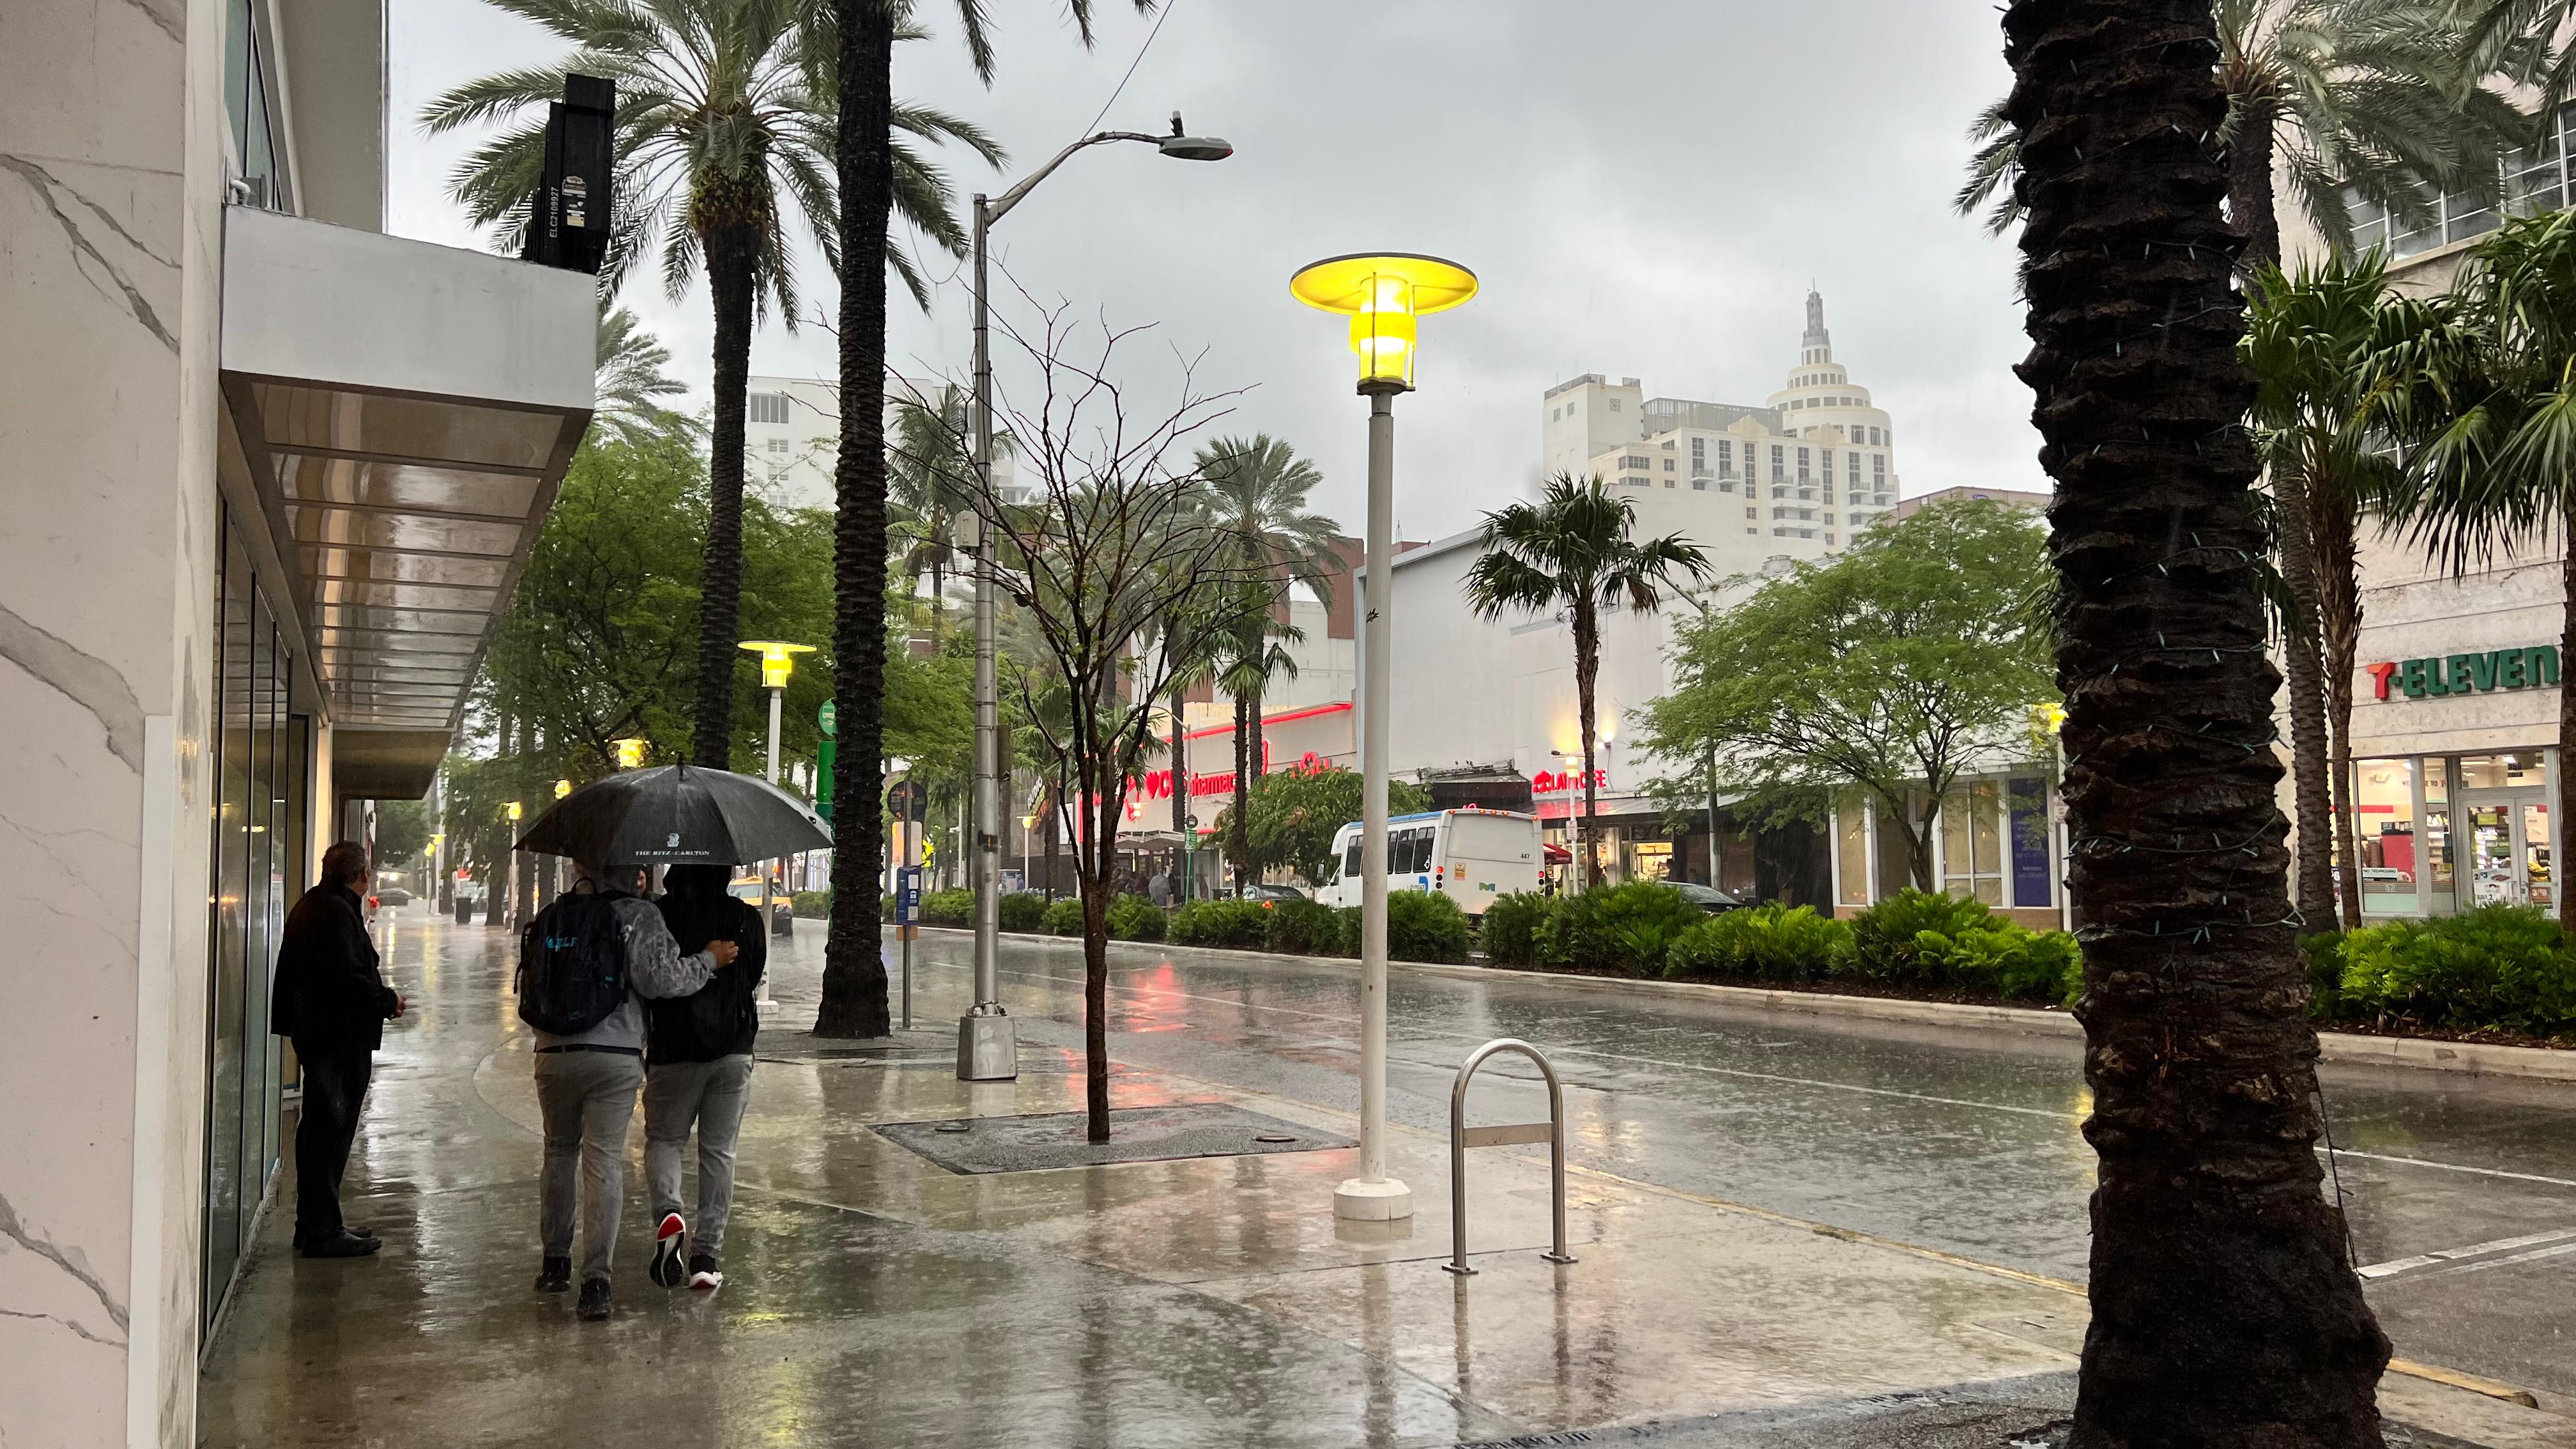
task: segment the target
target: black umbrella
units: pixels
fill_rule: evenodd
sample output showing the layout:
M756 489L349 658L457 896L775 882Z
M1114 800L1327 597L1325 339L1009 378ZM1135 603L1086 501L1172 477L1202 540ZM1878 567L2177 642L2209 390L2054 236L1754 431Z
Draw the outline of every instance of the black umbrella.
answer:
M830 829L810 807L769 783L751 776L681 764L620 772L576 789L540 817L517 842L517 849L567 857L594 867L622 863L735 865L831 846Z

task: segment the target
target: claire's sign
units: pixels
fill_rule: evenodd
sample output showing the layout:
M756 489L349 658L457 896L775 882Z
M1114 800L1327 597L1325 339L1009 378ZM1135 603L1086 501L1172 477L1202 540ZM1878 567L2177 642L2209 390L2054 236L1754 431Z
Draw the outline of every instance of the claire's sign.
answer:
M2409 698L2415 698L2557 686L2561 682L2559 648L2543 645L2475 653L2462 653L2369 664L2364 669L2374 679L2375 699L2389 700L2393 686Z

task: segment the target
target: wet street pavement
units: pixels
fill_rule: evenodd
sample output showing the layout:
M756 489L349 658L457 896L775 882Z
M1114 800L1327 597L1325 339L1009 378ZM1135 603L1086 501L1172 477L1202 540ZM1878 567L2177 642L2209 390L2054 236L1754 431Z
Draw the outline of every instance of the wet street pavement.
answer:
M2075 1043L2063 1038L1798 1016L1495 973L1394 973L1391 1166L1417 1193L1410 1225L1336 1225L1329 1199L1355 1156L1345 1148L959 1176L902 1147L873 1125L1078 1109L1081 957L1075 944L1005 938L1004 999L1022 1026L1018 1082L958 1084L943 1038L966 1003L966 938L927 932L915 948L917 1037L859 1054L802 1038L820 982L818 922L773 960L780 1004L764 1029L720 1294L651 1287L639 1173L631 1171L614 1324L574 1324L567 1301L530 1294L537 1148L529 1044L508 996L507 932L422 921L416 908L390 918L387 962L416 1009L390 1031L350 1177L350 1217L387 1238L379 1259L309 1264L289 1256L278 1212L206 1362L200 1441L210 1446L505 1444L1444 1445L1615 1424L1641 1444L1886 1443L1851 1425L1934 1413L2004 1436L2058 1414L2084 1309L2084 1208L2091 1166ZM2400 1357L2530 1388L2546 1413L2392 1374L2383 1397L2393 1415L2499 1448L2575 1442L2576 1088L2389 1068L2328 1068L2325 1084L2359 1260ZM1357 976L1352 963L1122 946L1111 961L1113 1098L1121 1108L1219 1102L1331 1136L1353 1130ZM1524 1036L1548 1051L1566 1082L1575 1265L1548 1265L1545 1149L1487 1149L1470 1158L1476 1277L1446 1275L1448 1084L1463 1055L1492 1036ZM1506 1056L1479 1074L1471 1121L1543 1117L1536 1073Z

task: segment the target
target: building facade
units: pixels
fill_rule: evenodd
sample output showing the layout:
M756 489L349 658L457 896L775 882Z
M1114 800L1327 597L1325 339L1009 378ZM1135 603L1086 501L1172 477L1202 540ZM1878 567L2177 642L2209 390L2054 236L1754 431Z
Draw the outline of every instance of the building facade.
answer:
M206 0L194 5L38 4L0 7L0 420L13 508L0 540L0 732L15 748L0 774L0 910L16 1045L0 1065L0 1095L22 1107L0 1122L0 1442L77 1448L193 1444L197 1359L273 1195L289 1054L267 1031L269 977L286 908L312 878L318 854L368 798L419 797L444 756L491 626L505 603L592 409L595 285L590 275L383 236L385 101L383 7Z
M840 422L839 390L836 380L755 374L747 379L745 438L747 480L763 486L773 500L790 507L831 508L835 503L835 478ZM890 447L895 439L899 408L908 402L936 409L945 393L958 385L936 379L894 377L888 383L885 423ZM994 466L995 489L1007 500L1021 500L1015 461L1006 448L997 448Z

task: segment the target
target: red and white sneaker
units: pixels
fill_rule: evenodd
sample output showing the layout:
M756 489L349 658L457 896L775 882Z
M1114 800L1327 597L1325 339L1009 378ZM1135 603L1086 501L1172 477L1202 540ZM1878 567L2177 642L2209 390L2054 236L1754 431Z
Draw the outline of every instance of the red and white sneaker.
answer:
M719 1270L717 1259L710 1255L701 1253L691 1256L689 1263L688 1284L691 1289L701 1291L712 1291L721 1287L724 1281L724 1274Z
M680 1286L686 1276L682 1266L687 1228L684 1220L678 1212L670 1212L663 1215L658 1224L650 1276L657 1285L669 1288Z

